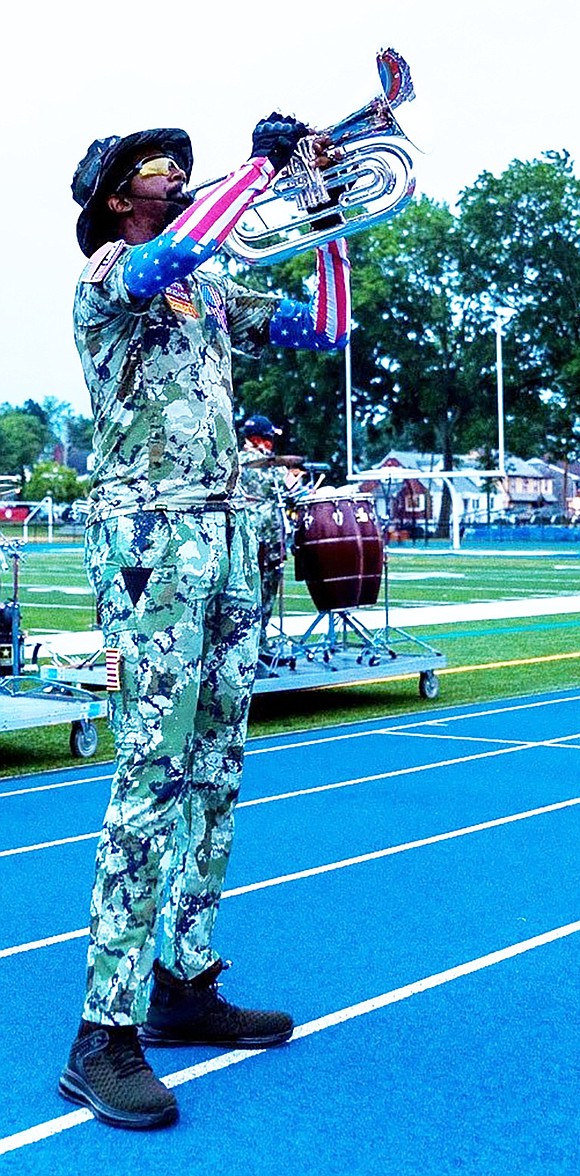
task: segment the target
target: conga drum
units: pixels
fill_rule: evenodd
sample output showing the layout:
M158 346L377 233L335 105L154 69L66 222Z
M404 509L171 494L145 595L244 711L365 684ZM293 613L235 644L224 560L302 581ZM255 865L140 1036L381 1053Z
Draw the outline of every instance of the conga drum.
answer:
M357 607L360 598L363 569L363 540L353 500L344 497L327 495L314 497L300 504L295 534L295 574L297 580L305 580L314 603L319 611Z
M382 530L379 523L373 501L363 496L354 496L355 517L362 540L362 564L361 587L358 605L373 605L377 602L382 582L384 558L384 542Z

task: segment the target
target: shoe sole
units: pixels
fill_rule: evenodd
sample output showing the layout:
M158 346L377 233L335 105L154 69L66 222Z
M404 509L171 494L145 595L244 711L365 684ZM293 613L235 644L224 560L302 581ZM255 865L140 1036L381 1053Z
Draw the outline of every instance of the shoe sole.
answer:
M157 1030L149 1026L144 1026L139 1029L138 1034L141 1045L145 1047L151 1047L170 1048L182 1046L213 1046L227 1048L268 1048L284 1044L292 1037L293 1027L283 1033L273 1034L269 1036L228 1038L221 1039L206 1037L170 1037L162 1030Z
M171 1125L179 1118L178 1107L168 1107L158 1112L154 1112L137 1114L116 1109L105 1103L96 1096L78 1075L66 1068L61 1075L58 1086L59 1093L67 1100L89 1108L97 1119L110 1126L135 1130L149 1130Z

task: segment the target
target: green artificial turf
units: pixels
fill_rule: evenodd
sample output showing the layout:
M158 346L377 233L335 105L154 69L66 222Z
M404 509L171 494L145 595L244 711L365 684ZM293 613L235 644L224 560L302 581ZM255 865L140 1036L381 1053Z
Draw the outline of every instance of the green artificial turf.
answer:
M418 678L329 689L255 695L251 708L250 735L256 736L325 725L429 710L559 689L576 689L580 675L580 613L438 625L410 632L445 655L448 667L440 672L440 694L433 702L418 697ZM418 548L393 550L389 554L389 607L435 604L453 604L543 596L557 597L580 592L580 555L557 549L541 556L511 551L499 554L452 553ZM29 550L21 568L20 596L23 627L29 634L45 630L85 631L95 624L95 604L87 589L80 544L72 548L55 545L52 550ZM68 725L0 735L0 775L11 775L79 764L68 752ZM305 584L295 584L291 559L286 564L285 612L315 612ZM113 757L113 745L105 720L98 720L99 744L93 760L107 760ZM0 581L0 600L10 598L10 575L4 572Z

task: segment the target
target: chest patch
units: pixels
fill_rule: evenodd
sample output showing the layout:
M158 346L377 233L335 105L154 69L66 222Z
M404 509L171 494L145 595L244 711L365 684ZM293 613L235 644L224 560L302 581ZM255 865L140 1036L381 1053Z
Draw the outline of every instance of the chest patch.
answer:
M228 325L225 305L220 293L215 287L205 284L201 284L201 293L206 309L206 316L214 320L221 330L228 334Z
M164 296L169 306L175 313L189 316L198 319L200 315L193 301L189 290L183 282L177 280L164 290Z

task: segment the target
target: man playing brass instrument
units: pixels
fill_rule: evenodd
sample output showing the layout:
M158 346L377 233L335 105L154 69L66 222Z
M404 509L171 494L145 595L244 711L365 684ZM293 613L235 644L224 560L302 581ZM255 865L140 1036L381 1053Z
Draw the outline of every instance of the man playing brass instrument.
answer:
M252 200L286 164L306 128L292 118L274 114L255 126L250 159L196 200L184 192L192 166L191 141L182 129L157 129L95 141L75 171L72 194L82 208L77 227L78 242L90 260L77 286L74 313L75 336L93 406L95 469L86 534L86 566L98 600L106 648L111 722L116 744L116 771L98 850L92 902L86 997L79 1029L60 1080L60 1092L112 1125L143 1129L171 1123L178 1117L174 1095L157 1079L142 1054L141 1045L207 1044L241 1048L274 1045L289 1039L294 1025L288 1014L236 1008L217 993L217 980L226 966L212 947L212 934L230 850L260 629L260 586L255 541L238 488L238 454L232 419L231 346L256 354L268 343L326 350L345 346L349 329L349 264L343 239L317 250L315 296L306 304L259 294L203 270ZM153 960L161 906L164 914L159 959Z

